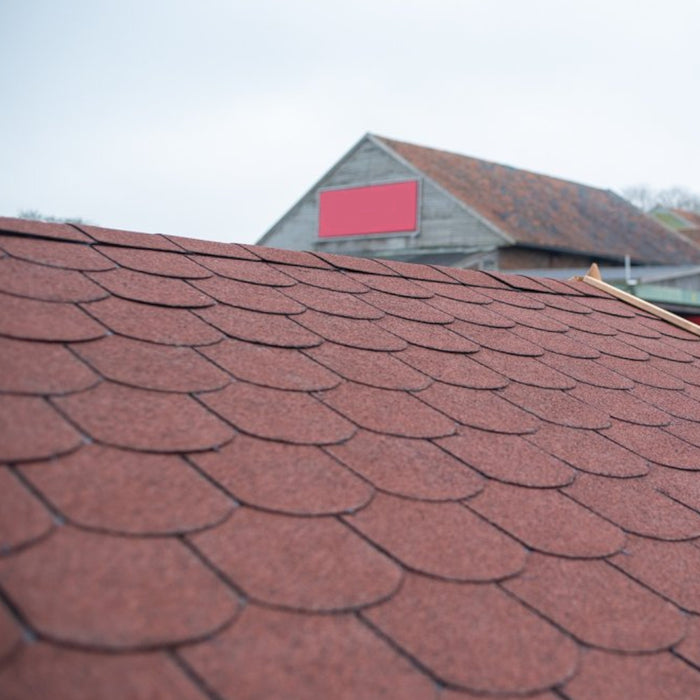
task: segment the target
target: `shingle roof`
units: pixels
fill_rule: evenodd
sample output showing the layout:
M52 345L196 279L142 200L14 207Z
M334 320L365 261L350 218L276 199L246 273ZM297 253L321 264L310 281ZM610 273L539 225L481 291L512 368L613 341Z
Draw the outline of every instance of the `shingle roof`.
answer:
M622 259L628 253L635 261L664 264L700 262L700 248L676 233L669 231L613 192L449 152L411 144L377 136L372 137L382 143L520 244Z
M289 697L466 699L471 697L686 698L697 696L700 672L700 339L583 283L546 280L67 226L34 224L0 219L0 353L0 695L4 698L214 698Z

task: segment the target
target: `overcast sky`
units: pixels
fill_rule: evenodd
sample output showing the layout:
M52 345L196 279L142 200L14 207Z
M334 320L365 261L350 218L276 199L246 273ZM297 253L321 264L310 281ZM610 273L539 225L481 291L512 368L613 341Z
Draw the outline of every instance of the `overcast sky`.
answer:
M0 215L16 216L20 210L35 209L47 215L84 218L99 225L253 243L344 153L367 131L611 189L642 183L659 188L680 185L700 193L700 1L582 0L190 0L0 0Z

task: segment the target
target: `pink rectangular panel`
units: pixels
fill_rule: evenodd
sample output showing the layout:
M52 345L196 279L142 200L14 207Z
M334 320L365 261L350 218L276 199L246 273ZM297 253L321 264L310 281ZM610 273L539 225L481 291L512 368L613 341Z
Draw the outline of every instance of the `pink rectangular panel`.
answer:
M396 183L320 191L319 214L319 237L331 237L416 231L417 220L418 182L414 180Z

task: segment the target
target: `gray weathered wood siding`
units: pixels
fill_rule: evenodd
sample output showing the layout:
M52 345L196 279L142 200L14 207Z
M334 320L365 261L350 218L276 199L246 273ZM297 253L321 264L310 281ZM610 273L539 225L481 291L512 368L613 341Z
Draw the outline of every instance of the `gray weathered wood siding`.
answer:
M260 241L264 245L297 250L315 250L352 255L387 256L421 251L465 249L489 249L505 244L504 239L490 227L463 207L460 203L408 166L373 142L370 137L365 137L351 152L340 161L281 219L276 223ZM357 186L399 181L417 178L420 182L419 229L417 235L393 234L326 239L318 239L318 213L319 191L327 188Z

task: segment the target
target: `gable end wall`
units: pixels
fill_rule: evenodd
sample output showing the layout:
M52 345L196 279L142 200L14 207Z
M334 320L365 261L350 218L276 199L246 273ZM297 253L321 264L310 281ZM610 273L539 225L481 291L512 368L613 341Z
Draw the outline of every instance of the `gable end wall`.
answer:
M315 250L352 255L381 256L447 248L474 249L490 249L503 244L503 240L453 199L429 181L376 145L366 137L342 160L278 222L274 225L261 241L263 245L298 250ZM420 185L419 233L410 235L361 236L342 239L318 239L318 211L319 191L328 188L360 186L418 178Z

